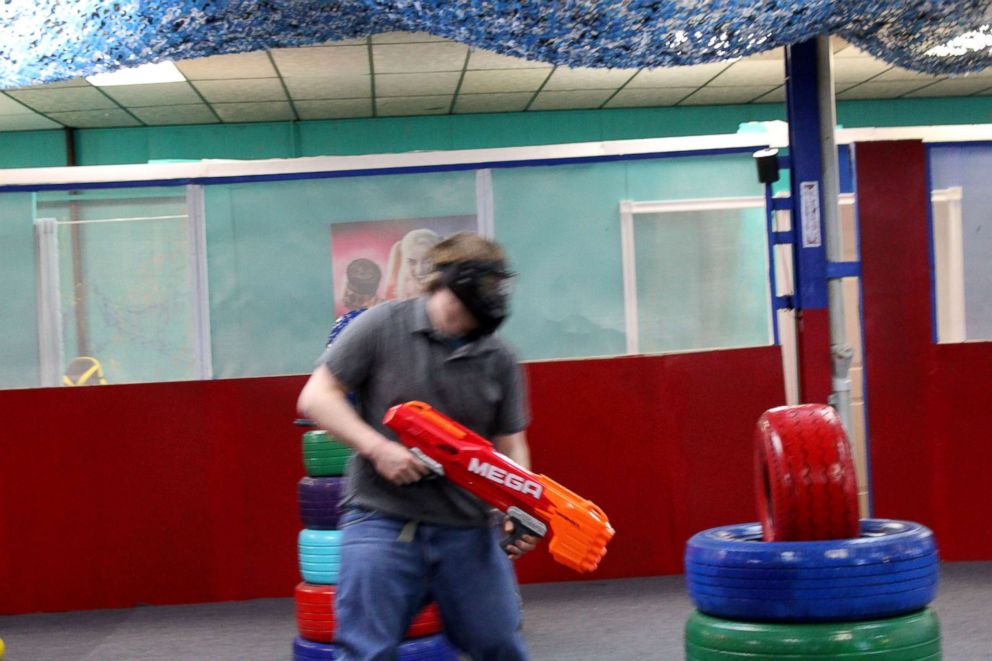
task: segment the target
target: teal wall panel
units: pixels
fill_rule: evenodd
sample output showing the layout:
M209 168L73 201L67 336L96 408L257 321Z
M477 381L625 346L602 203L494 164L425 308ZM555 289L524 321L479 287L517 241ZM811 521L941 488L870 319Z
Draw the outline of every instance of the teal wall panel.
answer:
M66 139L64 131L26 131L22 132L0 132L0 169L7 168L58 167L66 165Z
M786 118L783 104L734 105L590 110L307 121L301 122L75 130L78 163L86 165L211 158L252 159L326 155L342 155L534 145L707 134L735 133L741 123ZM838 102L838 122L847 127L992 123L992 97L955 97L951 98L852 101ZM65 164L63 131L35 131L19 133L0 133L0 167L42 167Z

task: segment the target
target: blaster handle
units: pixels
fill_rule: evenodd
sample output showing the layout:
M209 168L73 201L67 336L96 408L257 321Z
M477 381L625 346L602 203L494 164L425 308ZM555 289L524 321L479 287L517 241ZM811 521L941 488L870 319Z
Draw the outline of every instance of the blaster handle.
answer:
M510 545L514 544L521 539L523 535L530 535L541 538L547 533L547 527L543 522L520 509L516 507L510 507L506 513L508 517L513 523L513 530L505 537L500 542L500 548L506 551Z

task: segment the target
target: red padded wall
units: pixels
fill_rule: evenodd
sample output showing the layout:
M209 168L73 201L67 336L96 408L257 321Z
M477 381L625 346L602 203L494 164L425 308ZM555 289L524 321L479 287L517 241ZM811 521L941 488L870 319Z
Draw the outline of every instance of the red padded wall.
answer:
M303 473L299 429L292 426L296 397L305 376L78 388L0 391L2 479L0 493L0 614L290 596L297 581L296 537L301 525L296 512L295 485ZM683 541L697 529L755 518L751 477L751 432L759 413L783 400L783 387L777 347L698 354L541 363L528 365L534 421L530 434L535 467L604 507L619 532L601 569L588 579L680 572ZM540 550L519 564L522 581L544 581L579 578Z
M858 143L856 155L869 421L874 512L877 516L917 520L935 529L942 557L949 560L992 560L992 480L988 480L988 467L992 465L992 444L988 443L992 419L989 395L992 390L992 342L934 346L931 337L931 295L928 246L928 194L926 152L920 141Z
M928 442L927 390L929 354L931 347L927 193L925 151L921 142L877 142L856 145L858 208L862 273L865 356L874 507L876 515L916 520L933 526L933 445Z

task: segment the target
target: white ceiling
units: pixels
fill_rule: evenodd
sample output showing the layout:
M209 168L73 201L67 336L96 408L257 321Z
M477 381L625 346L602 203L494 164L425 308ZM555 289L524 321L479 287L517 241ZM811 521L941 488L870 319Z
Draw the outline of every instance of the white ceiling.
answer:
M95 88L84 79L0 91L0 131L75 128L279 121L548 110L767 103L784 102L784 63L781 49L734 61L672 68L615 70L560 67L502 56L422 33L392 33L318 46L212 57L175 63L188 81ZM893 67L835 38L835 76L837 100L992 95L992 70L958 77L925 75Z

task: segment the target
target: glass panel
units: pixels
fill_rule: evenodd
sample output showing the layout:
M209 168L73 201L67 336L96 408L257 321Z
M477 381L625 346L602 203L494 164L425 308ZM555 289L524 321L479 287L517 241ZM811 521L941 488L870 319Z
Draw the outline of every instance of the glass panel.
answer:
M311 372L337 315L346 307L344 275L350 262L361 257L373 261L379 273L378 297L390 298L405 289L407 279L401 266L409 268L418 244L410 237L406 253L397 246L396 261L389 260L394 246L413 230L431 229L436 235L446 235L459 228L476 228L475 172L440 173L282 181L205 187L205 206L214 374L219 378Z
M503 332L526 360L618 355L626 352L622 251L619 208L621 201L674 200L751 196L762 199L763 191L754 174L754 162L749 154L726 154L547 167L525 167L493 170L495 227L496 238L505 245L520 275L514 293L512 312ZM763 214L759 211L756 218L763 229Z
M636 214L634 218L639 346L646 353L770 344L771 327L769 309L767 248L763 209L728 209Z
M36 387L40 385L36 296L36 285L33 216L34 208L34 196L30 193L0 193L0 326L4 330L0 335L0 388Z
M992 340L992 260L987 259L992 252L992 188L987 184L992 170L992 144L932 147L929 152L931 169L935 288L939 341L946 342L973 340Z
M57 224L58 264L62 322L62 340L66 385L181 380L196 378L196 365L187 208L184 188L44 193L38 194L37 217L55 219Z

